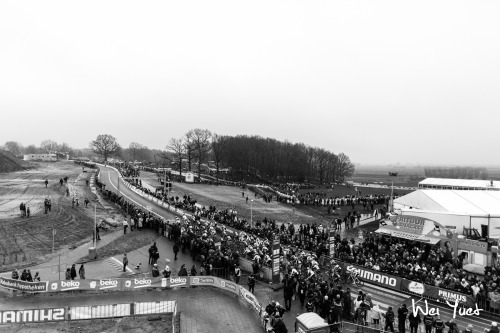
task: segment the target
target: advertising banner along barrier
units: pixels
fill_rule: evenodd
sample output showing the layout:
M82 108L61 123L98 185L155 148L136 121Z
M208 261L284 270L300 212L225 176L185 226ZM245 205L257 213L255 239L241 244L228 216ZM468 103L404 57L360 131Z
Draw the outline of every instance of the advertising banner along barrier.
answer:
M475 308L475 302L472 296L461 293L451 290L446 289L409 280L401 279L401 290L407 292L420 294L425 298L434 299L444 303L447 302L451 304L455 304L455 301L458 300L459 305L471 308Z
M47 281L39 282L30 282L19 280L11 279L0 277L0 286L10 289L28 292L46 292L48 283Z
M360 278L366 281L366 282L385 287L391 288L399 291L400 289L402 279L400 277L394 276L378 271L355 265L342 262L339 262L344 272L346 272L348 268L354 268L359 274Z
M45 309L34 309L12 310L0 310L0 324L17 323L46 322L49 321L64 321L66 314L66 308L47 308Z

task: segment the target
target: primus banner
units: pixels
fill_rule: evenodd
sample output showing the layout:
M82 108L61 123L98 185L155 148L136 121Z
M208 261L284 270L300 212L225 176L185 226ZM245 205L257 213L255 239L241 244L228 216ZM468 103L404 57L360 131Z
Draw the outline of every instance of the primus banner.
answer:
M437 287L431 285L423 284L418 282L402 279L401 284L401 290L403 291L420 294L425 298L437 300L441 302L447 302L453 304L458 300L459 305L460 305L472 308L475 307L475 302L472 296L460 293L455 291Z

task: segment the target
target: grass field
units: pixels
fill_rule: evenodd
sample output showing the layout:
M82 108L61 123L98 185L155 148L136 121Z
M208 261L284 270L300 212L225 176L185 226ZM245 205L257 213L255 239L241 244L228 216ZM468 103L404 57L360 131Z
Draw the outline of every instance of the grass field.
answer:
M245 219L250 220L252 215L254 220L262 220L266 217L281 222L300 224L301 223L324 224L333 220L336 216L328 213L327 207L319 206L296 206L295 209L289 204L280 203L275 201L267 203L260 197L247 189L243 189L240 187L182 183L174 182L171 195L182 197L185 195L190 195L196 199L199 204L206 207L215 205L217 209L234 209L238 212L238 216ZM342 196L356 193L353 188L340 185L331 190L323 187L312 190L300 190L303 192L325 192L328 197ZM141 175L149 183L154 186L158 185L152 173L143 172ZM366 194L383 194L390 193L390 190L384 189L367 189ZM342 207L340 216L342 217L346 214L350 207ZM363 207L357 206L358 211ZM249 199L247 203L246 199L247 195ZM367 210L363 213L370 213ZM362 188L363 196L365 193Z

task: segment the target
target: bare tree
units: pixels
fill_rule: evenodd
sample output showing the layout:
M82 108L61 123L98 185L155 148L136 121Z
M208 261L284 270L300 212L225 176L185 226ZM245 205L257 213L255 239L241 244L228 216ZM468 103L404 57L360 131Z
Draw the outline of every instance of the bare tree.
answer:
M343 153L338 154L337 165L337 177L338 175L340 181L344 181L346 177L350 177L354 172L355 168L354 169L354 164L351 162L349 157Z
M219 180L219 173L220 165L224 158L225 158L227 138L224 136L222 136L215 134L212 135L211 147L214 160L216 168L216 177L217 183Z
M186 134L186 136L184 140L183 140L185 148L185 156L187 161L188 171L192 171L192 161L194 157L194 144L190 141L190 137Z
M21 144L17 142L13 141L9 141L4 144L4 149L10 152L14 155L20 155L23 148Z
M129 146L129 150L132 154L134 162L136 160L136 156L138 152L146 148L146 147L141 144L135 142L131 142Z
M58 145L55 141L49 140L45 140L41 142L40 148L47 153L50 153L56 151L58 147Z
M201 164L205 161L209 151L210 147L210 139L212 135L210 131L206 129L200 129L196 128L198 129L193 129L189 131L186 135L193 149L195 156L198 160L198 180L201 180Z
M98 136L95 140L90 143L90 147L93 151L95 153L103 156L105 162L111 156L116 155L120 152L121 148L116 139L112 136L108 134L98 135Z
M182 162L186 155L186 146L185 142L183 138L175 139L177 138L171 138L168 145L167 144L166 149L172 151L173 153L174 159L177 161L179 169L179 173L182 178Z

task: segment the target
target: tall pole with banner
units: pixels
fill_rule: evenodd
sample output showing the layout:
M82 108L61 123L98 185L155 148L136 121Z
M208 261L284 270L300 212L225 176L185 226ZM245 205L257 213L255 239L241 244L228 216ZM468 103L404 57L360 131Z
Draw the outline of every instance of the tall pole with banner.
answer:
M276 284L280 283L280 241L279 237L275 236L275 237L272 244L272 263L273 261L272 268L272 284Z
M335 250L335 243L334 245L335 239L335 230L331 227L330 226L329 235L329 253L330 259L333 259Z

